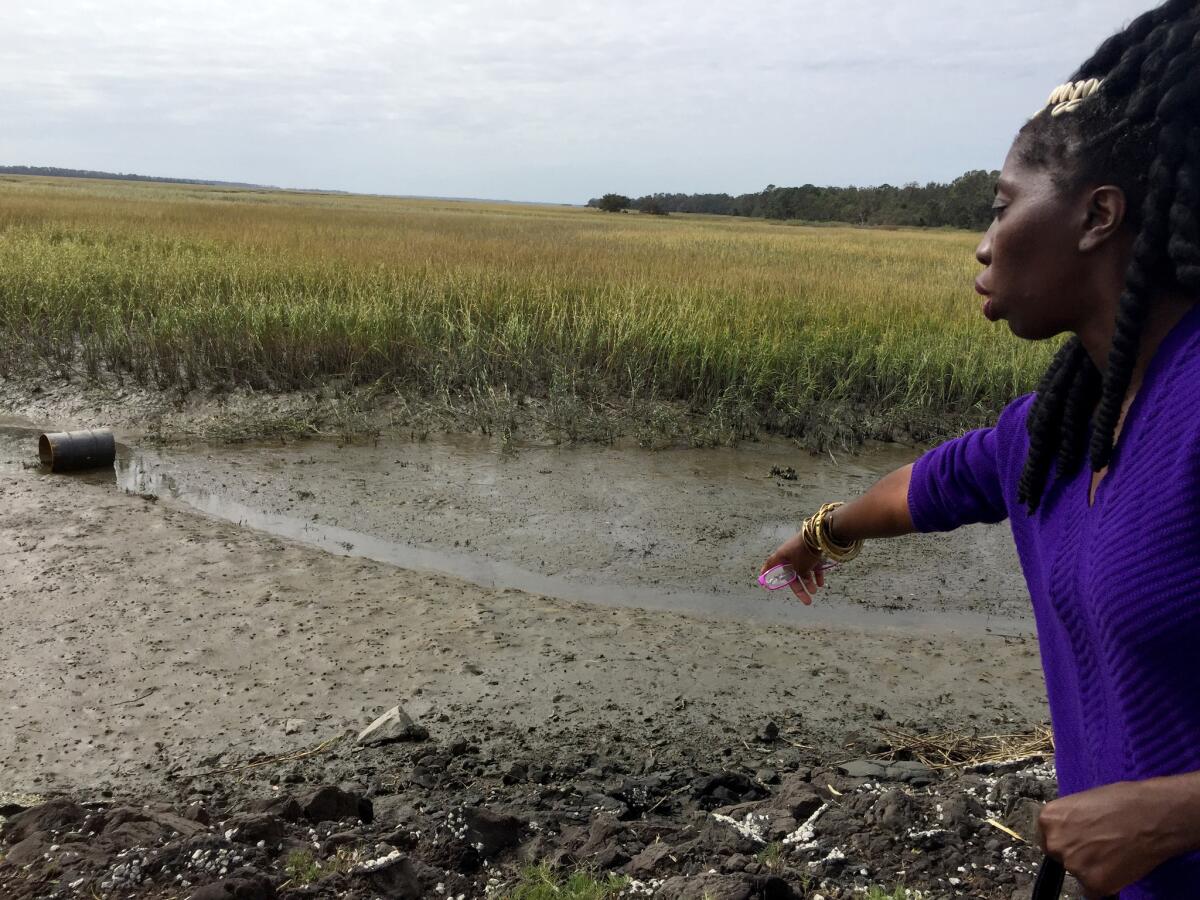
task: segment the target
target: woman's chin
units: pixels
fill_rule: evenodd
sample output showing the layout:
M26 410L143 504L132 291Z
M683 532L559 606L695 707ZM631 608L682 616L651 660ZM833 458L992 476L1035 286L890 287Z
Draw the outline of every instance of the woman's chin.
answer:
M1018 316L1003 315L1001 317L1007 324L1011 333L1020 339L1032 341L1040 341L1049 339L1061 334L1063 330L1044 323L1026 321Z

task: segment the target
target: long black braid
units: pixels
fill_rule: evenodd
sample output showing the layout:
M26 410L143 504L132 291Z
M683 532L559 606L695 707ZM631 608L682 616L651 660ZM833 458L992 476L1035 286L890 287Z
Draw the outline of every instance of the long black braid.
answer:
M1054 467L1059 478L1075 472L1087 454L1092 471L1102 470L1111 460L1117 423L1131 380L1150 303L1157 292L1165 290L1200 292L1200 0L1171 0L1135 19L1122 31L1108 39L1072 78L1073 82L1094 78L1103 79L1097 91L1058 116L1044 109L1021 129L1015 149L1025 163L1050 169L1060 190L1075 190L1089 184L1114 184L1124 191L1127 201L1127 224L1136 232L1107 365L1101 374L1076 336L1064 345L1041 380L1027 420L1030 447L1018 488L1019 500L1035 513Z

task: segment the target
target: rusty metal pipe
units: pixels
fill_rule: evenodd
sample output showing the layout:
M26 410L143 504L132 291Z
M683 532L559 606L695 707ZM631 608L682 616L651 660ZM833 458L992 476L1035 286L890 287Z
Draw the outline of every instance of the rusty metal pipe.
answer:
M91 429L67 432L45 433L39 437L39 456L42 464L54 472L89 469L112 465L115 458L115 438L110 429Z

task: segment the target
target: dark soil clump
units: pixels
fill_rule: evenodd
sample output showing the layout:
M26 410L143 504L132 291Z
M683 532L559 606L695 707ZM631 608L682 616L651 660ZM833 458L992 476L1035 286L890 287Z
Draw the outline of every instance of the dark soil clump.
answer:
M176 797L57 798L12 815L3 825L4 858L0 865L0 894L6 897L269 898L506 897L530 864L621 876L626 896L750 898L851 898L873 889L908 888L912 897L1027 897L1039 854L996 824L1032 839L1037 810L1055 791L1052 764L1039 760L965 770L931 771L917 763L885 764L869 759L822 766L783 743L758 744L755 759L720 753L713 759L643 757L606 744L600 752L579 754L530 751L521 759L508 758L516 744L456 736L442 744L426 741L340 749L309 760L181 780Z

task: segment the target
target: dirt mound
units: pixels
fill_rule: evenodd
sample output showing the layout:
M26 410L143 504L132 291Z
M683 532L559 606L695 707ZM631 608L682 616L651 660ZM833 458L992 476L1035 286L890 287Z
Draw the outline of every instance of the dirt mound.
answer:
M172 804L133 796L99 802L59 798L15 814L2 826L7 853L0 865L0 891L7 897L374 898L507 896L530 864L620 876L626 896L756 898L855 897L872 887L907 887L912 897L1026 897L1039 854L1013 834L1032 836L1038 808L1056 792L1051 764L1032 761L970 771L938 772L913 761L881 762L866 758L835 766L805 766L792 748L760 735L770 753L755 772L733 760L726 766L658 762L621 751L515 759L503 757L503 746L459 737L444 744L406 740L301 761L239 782L235 773L189 780Z

